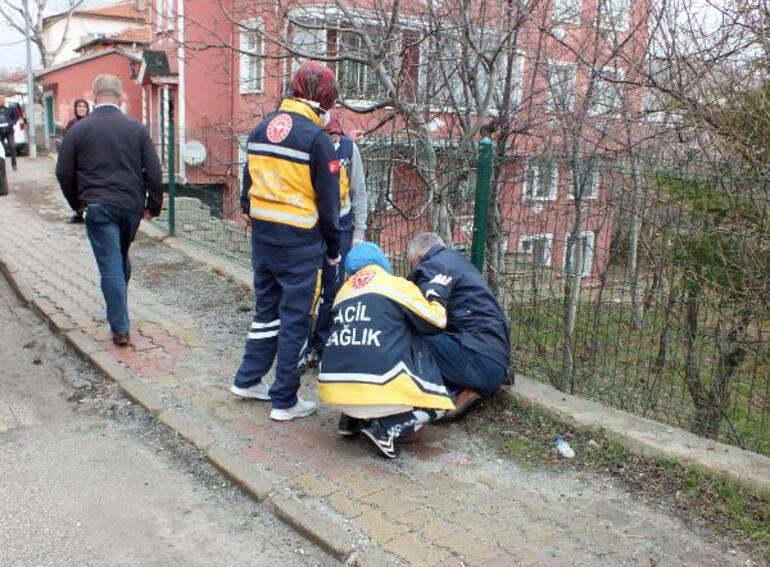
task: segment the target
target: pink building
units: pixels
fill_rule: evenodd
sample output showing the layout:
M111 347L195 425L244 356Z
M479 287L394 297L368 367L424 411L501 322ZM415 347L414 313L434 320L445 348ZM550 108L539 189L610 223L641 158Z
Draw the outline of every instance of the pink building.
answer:
M246 136L256 123L279 104L296 61L283 46L287 45L322 59L361 48L361 37L345 29L345 15L326 4L298 1L259 4L230 0L156 0L148 9L150 47L126 66L134 70L128 104L131 113L146 124L164 155L172 118L177 140L176 170L184 183L220 190L223 216L237 214L237 196ZM630 76L636 63L641 63L646 32L644 3L627 0L605 0L602 14L597 15L596 0L553 0L542 4L522 23L514 68L516 76L512 97L520 107L515 117L523 126L504 171L505 184L501 204L506 221L507 249L513 257L528 258L536 266L563 272L572 265L567 237L574 229L575 207L568 159L551 159L569 143L558 124L561 115L583 115L586 125L582 136L589 155L611 153L616 145L619 115L613 109L621 95L617 85ZM392 252L403 249L407 236L428 226L423 183L412 167L393 160L394 144L405 153L412 145L402 119L395 117L365 139L366 154L371 158L390 152L390 160L369 159L368 183L380 205L370 219L370 236ZM455 72L458 54L424 40L426 7L412 1L404 9L397 34L400 94L408 99L430 99L458 88L457 79L445 75ZM611 182L610 175L585 165L580 234L586 261L580 270L589 285L605 262L611 231L606 210ZM365 114L353 111L375 101L382 91L366 65L351 62L327 63L335 69L349 110L338 108L345 129L372 130L389 113L388 108ZM455 220L455 244L468 244L471 236L473 182L469 178L461 182ZM457 137L457 117L444 108L427 105L425 113L438 146ZM356 14L373 31L380 25L373 15L374 3L358 0ZM632 114L641 106L641 93L629 89L624 95ZM488 13L491 33L500 33L502 15ZM446 82L437 87L438 60L450 61L442 70ZM446 1L442 6L450 15L460 8ZM594 125L600 120L605 126L601 133Z

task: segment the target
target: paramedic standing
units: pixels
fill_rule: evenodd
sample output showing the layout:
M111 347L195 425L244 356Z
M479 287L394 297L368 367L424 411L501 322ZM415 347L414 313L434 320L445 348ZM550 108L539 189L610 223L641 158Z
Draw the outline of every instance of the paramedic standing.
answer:
M308 416L316 411L316 404L297 397L311 326L311 314L315 311L321 288L321 276L324 263L334 266L340 263L340 225L339 164L331 141L324 129L337 96L337 85L333 71L316 62L310 61L300 66L292 80L292 97L284 99L277 111L267 116L253 131L248 140L248 160L244 170L241 202L244 221L251 229L256 311L249 332L242 361L230 391L240 397L272 401L271 418L280 422ZM277 356L275 378L272 386L263 381Z

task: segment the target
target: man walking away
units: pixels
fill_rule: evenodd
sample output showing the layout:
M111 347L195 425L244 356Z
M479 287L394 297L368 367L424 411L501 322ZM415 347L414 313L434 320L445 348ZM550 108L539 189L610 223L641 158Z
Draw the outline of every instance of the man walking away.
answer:
M17 159L16 146L14 132L14 126L18 120L18 116L16 110L6 105L6 99L4 95L0 95L0 144L7 143L8 149L10 155L13 170L17 171Z
M330 136L335 148L336 156L340 163L340 222L341 232L340 245L341 265L344 265L345 258L351 247L363 242L365 236L367 216L367 197L363 164L359 150L355 142L345 135L337 117L333 116L325 129ZM321 298L309 355L309 362L315 362L320 358L331 331L331 311L335 296L344 282L343 274L339 267L326 264L323 269Z
M315 310L321 287L321 271L324 260L332 266L339 265L339 219L339 165L330 138L323 130L324 119L337 98L337 85L333 71L316 62L305 62L295 73L292 83L293 97L283 100L278 110L265 118L253 131L248 140L248 162L244 168L241 204L244 222L251 227L256 310L246 344L243 359L231 389L234 394L247 398L272 401L271 419L280 421L309 416L316 410L316 404L297 397L311 328L311 315ZM262 380L270 369L277 355L275 381L269 388Z
M481 397L491 396L501 385L506 375L510 358L510 340L507 322L500 306L480 273L463 255L447 248L441 238L433 233L421 233L409 243L407 254L413 270L408 278L418 285L427 299L438 301L447 307L447 332L426 339L432 354L438 365L447 387L454 390L456 411L448 414L448 418L459 416Z
M93 112L66 135L59 151L56 173L63 193L71 207L76 212L86 210L86 227L101 277L101 287L106 302L107 318L113 334L114 344L121 346L128 346L130 325L127 303L127 286L132 272L128 253L141 221L159 215L162 206L163 190L160 164L150 137L142 124L124 115L119 106L123 95L122 84L116 76L104 74L96 77L92 88L95 101Z

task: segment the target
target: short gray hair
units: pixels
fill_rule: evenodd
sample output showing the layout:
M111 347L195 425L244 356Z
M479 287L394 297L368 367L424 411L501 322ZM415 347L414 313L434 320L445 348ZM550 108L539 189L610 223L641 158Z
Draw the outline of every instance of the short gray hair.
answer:
M407 258L410 261L417 257L426 253L432 248L437 245L446 246L443 240L436 233L430 232L417 234L409 243L407 249Z
M110 74L101 74L95 78L92 88L93 96L105 96L122 97L123 93L123 88L122 83L118 77Z

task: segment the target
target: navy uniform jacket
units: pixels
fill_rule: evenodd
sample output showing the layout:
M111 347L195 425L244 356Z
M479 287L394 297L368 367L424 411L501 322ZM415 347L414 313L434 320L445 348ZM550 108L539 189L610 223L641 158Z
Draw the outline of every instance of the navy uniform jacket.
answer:
M56 168L56 174L65 198L73 209L89 204L104 204L127 210L142 213L146 208L153 217L160 214L163 198L163 190L161 166L153 144L144 125L126 115L114 105L96 106L92 113L78 122L65 136L60 147Z
M434 246L424 257L408 278L417 284L427 299L440 301L447 308L447 324L446 333L455 338L465 347L490 358L507 370L510 359L510 340L508 327L502 310L479 271L462 254L441 246Z
M325 243L327 256L338 257L340 232L339 221L340 198L339 191L339 164L331 140L321 127L321 120L309 105L294 99L285 99L278 110L265 118L252 132L248 140L248 160L244 168L241 204L243 213L249 214L254 221L252 225L254 241L268 245L301 248L312 254L321 254Z
M333 328L323 352L319 373L319 396L326 404L341 405L400 405L432 409L454 409L453 405L436 364L423 342L422 336L440 333L446 324L446 310L440 303L427 301L416 286L403 278L392 276L380 267L373 264L359 270L347 280L337 295L332 312Z

